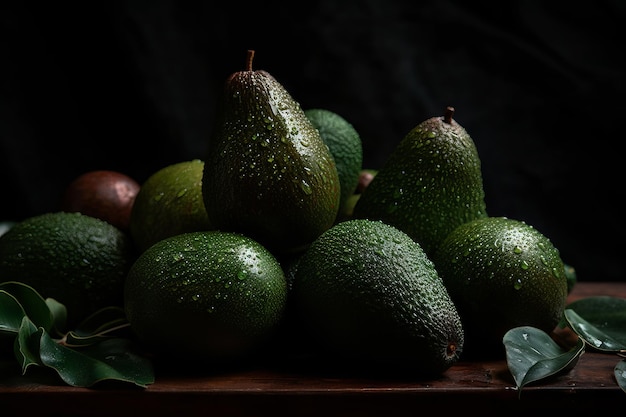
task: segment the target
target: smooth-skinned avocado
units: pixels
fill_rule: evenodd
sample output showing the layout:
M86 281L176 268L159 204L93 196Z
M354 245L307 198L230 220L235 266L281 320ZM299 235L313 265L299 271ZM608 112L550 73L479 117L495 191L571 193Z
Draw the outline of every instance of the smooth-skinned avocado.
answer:
M143 251L164 238L178 234L188 232L213 229L205 209L205 200L202 194L201 182L203 174L204 162L198 159L194 159L173 163L161 168L152 174L143 182L134 202L131 212L129 232L139 252Z
M131 328L147 350L163 360L180 365L181 356L193 361L194 365L214 367L241 362L261 353L272 338L283 316L287 294L287 283L280 263L265 247L248 237L240 234L213 230L182 233L168 237L154 244L140 255L129 270L124 289L124 306Z
M235 72L228 77L218 102L214 128L210 138L202 181L202 191L209 220L216 229L243 233L257 240L275 253L288 253L302 250L333 224L338 213L340 198L340 185L337 168L329 149L298 103L283 86L268 71L251 69L254 51L248 51L246 70Z
M458 226L466 222L487 216L480 159L474 142L466 130L453 119L454 108L447 107L444 116L428 118L412 129L399 143L356 202L352 217L384 221L402 230L419 243L427 254L431 255L443 239Z

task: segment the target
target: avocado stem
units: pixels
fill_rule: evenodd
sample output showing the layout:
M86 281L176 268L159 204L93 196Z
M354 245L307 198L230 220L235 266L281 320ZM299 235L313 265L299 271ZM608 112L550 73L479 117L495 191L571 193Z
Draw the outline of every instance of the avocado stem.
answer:
M255 52L254 50L249 50L247 51L246 62L246 71L252 71L252 64Z
M448 124L451 124L455 110L454 107L450 106L449 105L446 109L444 116L444 122Z

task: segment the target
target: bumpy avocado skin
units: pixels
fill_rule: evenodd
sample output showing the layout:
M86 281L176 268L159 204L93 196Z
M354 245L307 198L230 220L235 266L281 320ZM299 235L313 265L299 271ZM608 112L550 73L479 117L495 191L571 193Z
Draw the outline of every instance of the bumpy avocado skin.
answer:
M405 233L383 222L360 219L353 219L338 223L319 237L299 259L292 280L291 297L292 315L300 322L300 331L308 337L313 347L331 362L339 366L354 367L369 372L410 373L414 375L439 375L458 361L464 342L464 331L459 314L433 264L426 256L421 247Z
M520 326L531 326L550 333L562 318L568 294L568 280L566 276L566 269L559 252L549 238L530 225L522 221L504 217L488 217L465 223L453 231L441 244L433 259L439 273L463 320L466 336L465 356L486 356L503 355L502 337L509 329Z
M453 119L448 112L449 119L445 116L427 119L416 126L403 138L356 203L353 213L354 218L365 218L383 221L399 228L421 244L426 253L431 256L444 238L458 226L469 221L487 216L480 159L474 142L466 130Z
M340 200L338 221L342 219L348 210L349 200L356 192L362 168L363 156L363 150L360 135L353 125L340 115L327 109L318 108L304 110L307 117L319 132L322 139L328 146L337 168L340 185Z

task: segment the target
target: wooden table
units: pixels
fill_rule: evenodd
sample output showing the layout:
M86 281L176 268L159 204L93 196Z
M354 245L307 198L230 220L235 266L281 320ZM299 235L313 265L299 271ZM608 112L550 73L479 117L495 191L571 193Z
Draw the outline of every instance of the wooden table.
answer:
M214 375L182 376L175 373L156 374L156 382L145 389L120 387L78 388L68 386L47 374L22 376L6 367L0 367L0 417L23 415L104 416L142 415L151 416L250 416L289 415L326 417L335 416L397 416L424 415L447 416L453 412L461 416L484 415L527 415L532 412L547 412L564 416L583 415L622 415L626 410L626 393L617 386L613 371L620 358L615 355L586 351L572 370L565 374L524 387L520 397L504 360L472 362L461 361L448 370L440 379L421 381L387 378L367 378L350 375L341 376L321 371L304 372L285 369L246 369ZM608 295L626 298L626 283L579 283L570 295L570 301L592 295Z

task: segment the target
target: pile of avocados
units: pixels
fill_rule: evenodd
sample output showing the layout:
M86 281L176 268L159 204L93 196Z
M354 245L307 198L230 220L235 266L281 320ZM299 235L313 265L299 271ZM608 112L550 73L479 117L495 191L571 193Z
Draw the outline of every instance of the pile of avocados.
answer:
M244 69L228 76L220 95L205 158L167 167L156 174L172 173L176 179L165 198L160 174L150 178L136 196L129 233L118 229L122 243L109 239L114 254L124 249L123 262L114 263L127 272L139 256L157 245L186 240L163 238L172 230L207 233L198 237L210 242L223 232L242 235L261 244L282 268L266 274L257 266L259 257L250 251L233 249L225 256L217 250L210 252L219 268L209 268L208 256L193 264L185 257L195 250L193 245L166 248L163 262L182 263L172 270L194 270L189 278L180 273L164 274L165 269L154 263L143 267L146 277L156 268L168 279L197 284L193 273L219 286L218 296L241 289L240 297L225 297L245 303L255 298L254 290L244 291L248 271L259 279L259 288L272 292L270 281L282 281L272 288L287 288L282 319L269 350L288 355L296 352L324 359L320 363L370 370L438 376L461 359L480 356L505 357L502 337L512 327L533 326L549 333L558 325L576 278L575 270L562 261L558 250L546 236L522 220L488 216L479 153L469 133L454 119L455 109L447 106L442 114L421 121L401 139L382 167L375 170L364 169L360 135L345 118L327 109L304 109L268 71L253 69L254 50L248 50ZM16 249L10 231L0 236L0 278L11 281L27 270L22 266L34 233L25 234L24 245ZM59 228L51 227L52 239L37 236L40 251L54 260L77 253L59 245ZM188 307L174 291L164 294L170 303L149 303L150 307L175 306L162 314L182 313ZM259 324L261 318L246 308L232 308L245 316L228 318L234 321ZM205 328L193 328L208 339L228 332L209 333L228 324L207 325L208 320L198 320ZM70 281L78 279L74 270L57 267L55 273ZM85 246L63 227L68 247ZM99 278L82 273L80 285L98 288L90 280ZM92 241L98 223L77 237ZM84 256L80 268L97 267L98 261ZM183 223L183 208L198 216ZM227 270L238 279L224 279L217 270ZM153 207L166 205L177 210L155 212ZM45 274L36 282L54 285ZM134 300L140 305L142 291L135 291ZM180 343L182 357L190 344ZM132 239L132 256L125 253ZM94 220L81 215L81 223ZM74 222L80 216L62 217ZM249 270L236 272L244 263ZM116 291L114 300L124 298ZM166 230L167 223L178 228Z
M362 158L360 142L353 142L353 153L326 142L331 131L314 111L305 111L268 71L252 69L254 51L248 51L245 71L234 72L226 81L210 141L202 181L202 190L209 219L216 229L239 232L255 239L272 251L284 264L291 288L299 288L299 280L325 287L314 291L335 298L333 303L318 299L319 309L302 311L298 306L308 301L292 295L288 313L300 310L300 314L326 314L332 307L335 321L357 322L384 302L389 310L389 321L375 324L374 328L398 329L399 335L365 333L360 340L378 347L381 337L398 343L396 352L402 351L400 341L417 337L428 338L427 343L438 347L422 358L421 365L434 361L433 352L448 358L440 373L461 357L465 344L467 355L488 353L503 356L502 336L507 329L520 325L536 326L548 332L558 324L569 291L565 265L550 240L524 221L487 215L480 160L476 146L467 131L454 120L454 107L445 108L444 115L428 118L409 131L366 187L357 191ZM411 256L426 256L420 271L431 268L442 284L436 291L418 290L414 276L401 269L405 263L392 248L385 252L380 240L394 239L395 233L382 233L378 227L363 226L362 222L375 222L396 229L419 247ZM396 285L413 288L410 297L361 298L362 293L382 294L362 286L364 281L373 287L386 285L389 264L398 267ZM329 355L348 357L368 356L355 344L313 340L310 336L307 343L324 346ZM422 314L426 308L448 305L448 321ZM371 229L372 242L348 246L354 236ZM340 177L338 169L350 155L353 169ZM417 336L412 316L426 322ZM327 265L343 264L344 270L330 268L335 275L325 276ZM460 237L461 226L476 222L480 223ZM384 362L394 364L392 348ZM293 319L299 327L312 321ZM319 329L309 329L311 334L325 333ZM358 191L349 211L345 208ZM340 279L342 292L334 293ZM348 230L334 234L337 226ZM319 248L320 240L326 241L324 249ZM314 263L311 259L313 249L317 252ZM455 331L434 331L448 327ZM352 282L346 283L346 276L352 276Z

